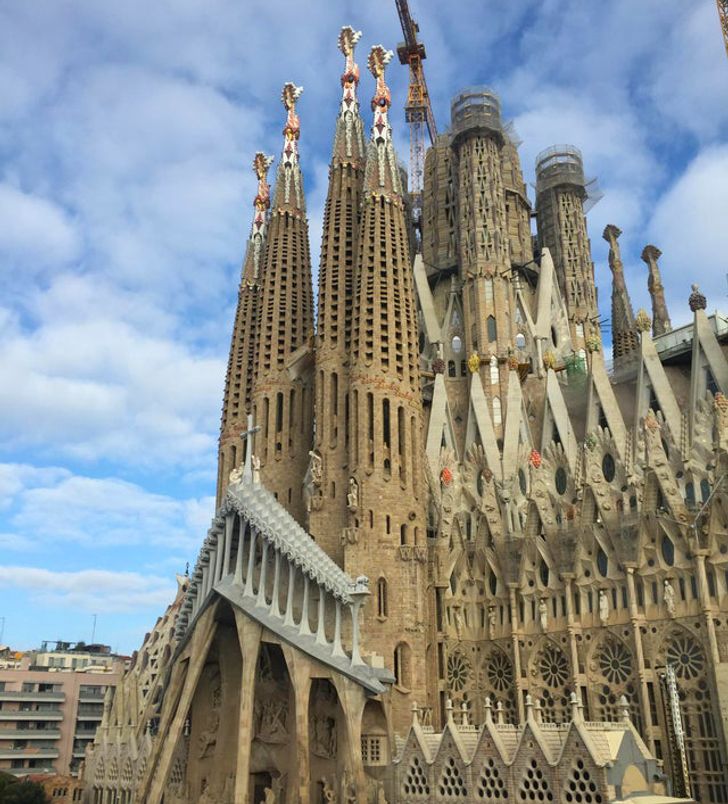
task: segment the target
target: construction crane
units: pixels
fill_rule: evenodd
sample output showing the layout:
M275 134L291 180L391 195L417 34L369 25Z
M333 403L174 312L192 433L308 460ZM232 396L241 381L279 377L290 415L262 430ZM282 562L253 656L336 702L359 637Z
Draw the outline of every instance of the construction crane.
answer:
M409 190L412 201L414 219L417 224L421 215L422 203L425 147L425 127L431 144L435 141L437 130L422 64L426 56L425 45L418 40L419 27L411 16L407 0L395 0L405 41L398 45L397 52L401 63L409 66L409 85L405 116L410 128Z
M728 54L728 0L717 0L718 11L722 29L727 56Z

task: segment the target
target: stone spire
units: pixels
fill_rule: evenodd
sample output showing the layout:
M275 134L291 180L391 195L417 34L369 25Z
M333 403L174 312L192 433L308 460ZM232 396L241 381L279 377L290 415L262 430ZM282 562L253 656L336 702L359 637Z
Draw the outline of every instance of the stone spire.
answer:
M243 265L231 345L225 383L218 460L217 505L222 501L230 472L242 462L241 446L239 434L246 429L247 414L251 411L254 376L255 356L257 349L257 325L259 310L260 277L265 248L266 230L270 205L270 187L267 181L267 174L273 158L258 151L253 162L253 168L258 180L257 192L254 201L254 216Z
M335 132L324 216L318 292L318 319L316 349L315 453L321 460L321 483L311 489L309 528L319 544L339 563L343 563L342 531L347 525L348 454L351 431L349 387L349 354L351 335L352 298L362 185L365 161L365 142L357 95L359 68L354 59L354 50L361 33L348 26L341 29L338 45L346 60L341 78L342 96Z
M584 347L589 336L596 331L599 317L593 265L585 211L587 196L587 183L584 173L582 154L575 146L564 145L549 148L538 155L536 166L537 217L539 238L543 246L548 247L552 256L558 281L568 312L572 341L577 350Z
M649 270L648 287L652 302L653 320L653 335L658 336L670 331L672 327L665 299L664 289L658 264L658 260L662 253L655 245L646 245L642 252L641 258L647 265Z
M636 349L638 345L638 339L632 306L626 284L618 239L622 232L616 225L609 224L604 228L603 237L609 244L610 248L608 261L613 276L612 289L612 340L613 356L615 363L624 358Z
M261 462L262 481L299 522L304 522L301 480L305 473L312 441L312 401L310 361L305 359L313 337L313 306L309 241L302 179L298 150L300 122L294 105L303 90L290 82L283 87L282 100L287 112L282 153L277 173L274 201L271 212L264 267L261 280L255 386L253 396L255 421L262 429L255 441L256 453Z
M399 686L411 689L414 698L425 693L425 672L426 564L415 558L426 555L425 488L417 323L410 252L400 180L388 116L391 99L385 80L385 67L392 55L377 45L370 52L368 65L377 82L372 105L374 121L367 154L358 244L357 275L354 294L350 386L351 435L349 454L350 485L348 499L350 526L345 547L345 567L368 576L380 599L365 608L367 647L383 656L387 667L401 675ZM396 691L393 704L396 727L405 729L409 722L409 699Z

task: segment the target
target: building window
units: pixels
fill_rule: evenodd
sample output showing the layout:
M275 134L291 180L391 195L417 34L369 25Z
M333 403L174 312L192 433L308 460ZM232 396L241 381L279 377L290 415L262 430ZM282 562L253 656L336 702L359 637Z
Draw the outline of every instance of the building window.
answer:
M377 583L377 608L378 616L383 619L388 616L387 585L386 578L380 577Z
M493 422L495 426L501 425L502 421L502 417L501 402L499 397L494 397L492 402L493 412Z
M491 315L492 316L488 316L487 323L487 330L488 338L489 342L493 342L497 340L497 327L495 317Z
M492 356L490 360L490 384L495 385L499 383L499 377L498 362L496 357Z
M362 735L361 740L362 760L364 765L378 765L385 764L385 753L383 747L383 736L377 735Z

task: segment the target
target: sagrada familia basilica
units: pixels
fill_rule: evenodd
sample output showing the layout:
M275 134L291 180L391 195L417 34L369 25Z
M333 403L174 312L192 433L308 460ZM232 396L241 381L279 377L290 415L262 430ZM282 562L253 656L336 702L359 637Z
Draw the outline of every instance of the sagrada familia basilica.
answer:
M692 322L673 329L661 284L658 247L647 245L642 253L653 310L633 312L623 270L617 225L605 227L612 276L611 361L606 357L585 216L591 196L579 149L557 145L537 158L535 205L526 193L514 131L503 123L498 96L484 87L467 88L452 99L450 127L428 152L417 217L393 146L386 69L391 53L376 45L367 56L372 107L363 114L355 49L360 34L347 26L338 38L344 61L341 104L336 115L320 258L316 323L306 206L299 151L298 86L284 85L285 135L272 193L266 177L273 158L256 153L257 192L238 298L223 400L216 512L190 577L180 577L178 596L148 636L107 709L84 769L87 802L274 804L462 802L600 804L618 800L728 802L728 318L709 311L697 286L685 289Z

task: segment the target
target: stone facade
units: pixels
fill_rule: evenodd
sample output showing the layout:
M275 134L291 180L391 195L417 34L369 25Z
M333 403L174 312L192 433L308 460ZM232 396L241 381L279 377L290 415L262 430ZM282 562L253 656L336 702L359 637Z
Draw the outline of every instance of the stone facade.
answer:
M146 764L131 787L138 802L414 802L508 798L586 804L677 792L704 802L725 802L728 698L728 320L707 314L697 286L690 297L693 323L671 331L653 247L646 251L658 325L631 309L615 226L605 228L613 274L612 321L615 372L605 364L585 215L582 155L567 145L539 156L535 245L514 133L501 123L499 98L487 88L470 88L453 99L451 128L426 155L420 254L412 255L407 201L392 143L385 69L390 54L376 45L367 62L375 81L371 137L364 147L354 47L360 34L344 28L339 44L346 61L329 180L319 281L319 330L313 340L308 241L297 149L296 86L283 89L288 114L259 291L254 374L231 430L231 390L244 387L239 359L231 357L221 438L223 456L231 433L245 434L245 446L221 464L218 508L181 602L156 710L136 722L146 741ZM233 351L246 336L237 316Z

